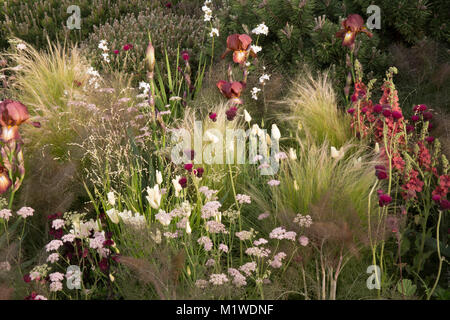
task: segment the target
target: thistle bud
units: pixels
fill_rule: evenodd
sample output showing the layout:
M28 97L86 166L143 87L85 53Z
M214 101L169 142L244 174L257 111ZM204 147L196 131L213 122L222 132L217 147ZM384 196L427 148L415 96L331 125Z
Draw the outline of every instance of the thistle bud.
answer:
M153 72L155 65L155 51L153 46L151 42L150 42L146 50L146 58L149 68L150 72Z

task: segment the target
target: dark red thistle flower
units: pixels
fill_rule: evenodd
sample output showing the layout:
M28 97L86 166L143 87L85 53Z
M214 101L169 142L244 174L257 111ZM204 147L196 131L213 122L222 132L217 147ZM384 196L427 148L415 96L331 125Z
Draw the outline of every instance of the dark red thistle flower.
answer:
M424 139L429 143L430 143L434 142L435 138L431 136L429 136Z
M185 61L189 61L190 57L188 51L182 51L181 54L183 60Z
M233 34L227 37L227 47L226 51L222 54L221 59L223 59L229 52L233 52L233 60L235 63L244 64L247 59L249 53L254 57L256 57L256 55L251 49L250 45L252 41L251 37L245 34Z
M368 110L368 107L364 107L361 109L361 113L365 114Z
M188 163L184 165L184 169L185 169L190 172L192 171L193 165L192 163Z
M234 107L230 107L225 113L227 117L227 118L229 121L233 121L237 114L237 107L233 106Z
M48 220L53 220L63 217L63 213L61 212L57 212L57 213L50 215L46 218L48 218Z
M26 283L30 283L31 281L31 279L30 274L25 274L23 277L24 282Z
M363 32L371 38L374 35L368 31L364 24L364 20L360 15L356 14L350 14L342 23L342 29L336 33L336 37L343 39L342 45L353 49L356 37L359 33Z
M389 109L384 109L382 112L383 116L387 118L388 116L389 118L392 114L392 113Z
M433 124L431 123L429 123L428 127L428 131L432 130L433 128Z
M100 212L99 217L99 219L103 222L107 221L107 217L105 213L106 212Z
M392 199L389 195L382 193L380 194L379 195L379 204L381 207L385 206L391 202L392 200Z
M378 166L375 166L376 171L375 174L379 180L382 180L387 179L388 176L386 170L385 166L380 165L376 165Z
M198 178L201 178L204 172L204 169L201 167L200 167L196 169L196 174Z
M412 121L415 122L419 121L420 119L421 118L417 115L413 115L411 118Z
M217 120L217 113L214 113L210 112L209 114L209 118L214 122L218 121Z
M392 110L392 115L394 119L398 119L397 120L402 118L403 116L401 112L396 110L394 110L393 112Z
M171 8L172 6L171 2L167 2L165 5L166 8Z
M380 113L383 111L383 106L379 104L376 104L373 109L375 111L373 112Z
M429 108L426 105L422 104L421 105L417 105L413 107L413 111L418 112L423 112L427 110Z
M415 129L416 128L412 125L407 125L406 128L407 133L410 133L414 131Z
M181 186L182 188L186 188L187 186L187 178L185 177L181 177L178 182Z
M110 239L108 239L104 241L103 244L104 247L108 246L112 246L114 245L114 241Z
M64 230L62 229L60 229L56 230L52 228L49 230L49 234L53 236L55 240L56 239L61 239L64 234Z
M355 108L351 108L346 111L351 115L353 115L354 111L355 113Z
M99 266L100 270L106 273L108 271L109 267L109 263L107 258L102 258L99 263Z
M432 198L433 201L438 203L439 201L440 203L441 196L436 194L437 195L433 195Z
M423 116L424 120L427 120L428 121L432 119L433 117L432 113L430 112L423 112Z
M35 300L37 296L37 293L33 291L32 293L24 298L24 300Z
M450 201L446 200L447 199L442 199L440 203L440 206L441 210L446 210L450 209Z
M130 50L133 46L132 44L127 44L123 46L123 50L126 51Z

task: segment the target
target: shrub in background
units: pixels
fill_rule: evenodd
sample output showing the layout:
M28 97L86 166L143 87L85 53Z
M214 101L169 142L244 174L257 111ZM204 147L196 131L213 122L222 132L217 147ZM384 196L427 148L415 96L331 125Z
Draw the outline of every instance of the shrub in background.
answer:
M72 41L81 42L92 32L94 26L98 26L127 14L132 14L136 16L140 13L148 14L155 8L162 8L169 13L174 12L184 14L196 15L201 6L196 0L180 1L172 1L172 6L166 8L165 1L145 0L38 0L7 0L0 3L0 48L7 48L7 37L14 36L21 38L39 48L45 47L47 43L46 39L47 35L52 41L58 40L62 41L66 36ZM66 23L71 14L67 12L67 8L72 5L79 5L81 12L81 29L68 30Z
M162 68L164 62L166 49L170 61L173 65L182 49L189 52L191 66L196 66L203 48L204 28L204 22L194 16L182 15L177 15L162 9L156 9L149 13L140 13L136 18L132 13L98 27L94 27L93 33L80 45L93 59L95 66L99 66L104 63L103 52L98 46L101 40L106 40L109 51L110 66L115 69L131 73L145 80L145 55L150 33L157 60ZM124 51L124 45L133 44L129 50ZM120 52L114 53L115 49Z

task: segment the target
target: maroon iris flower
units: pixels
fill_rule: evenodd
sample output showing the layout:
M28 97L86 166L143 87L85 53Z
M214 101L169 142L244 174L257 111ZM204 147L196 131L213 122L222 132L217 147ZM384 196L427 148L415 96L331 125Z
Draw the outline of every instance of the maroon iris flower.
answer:
M350 48L354 48L354 44L357 34L362 32L371 38L374 35L368 31L364 24L364 20L360 15L356 14L351 14L342 23L342 29L336 33L336 37L343 39L342 45Z

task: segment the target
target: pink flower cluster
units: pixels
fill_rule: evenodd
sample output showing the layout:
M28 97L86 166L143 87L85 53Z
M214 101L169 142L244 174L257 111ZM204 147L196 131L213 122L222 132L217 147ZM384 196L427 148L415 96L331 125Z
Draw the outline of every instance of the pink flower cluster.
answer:
M270 238L272 239L276 239L281 240L285 239L293 241L295 241L296 236L296 232L292 231L287 231L282 227L278 227L274 229L273 229L269 235Z

